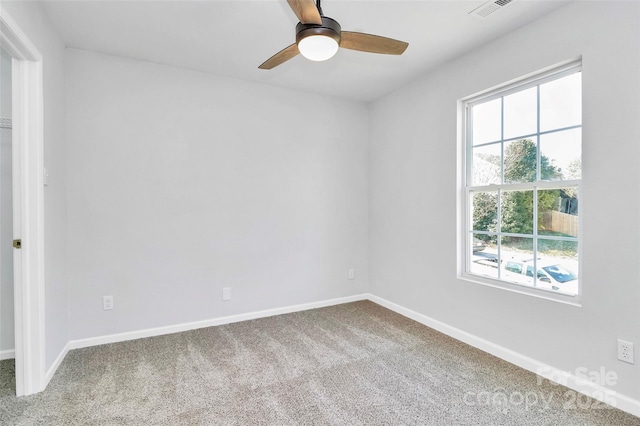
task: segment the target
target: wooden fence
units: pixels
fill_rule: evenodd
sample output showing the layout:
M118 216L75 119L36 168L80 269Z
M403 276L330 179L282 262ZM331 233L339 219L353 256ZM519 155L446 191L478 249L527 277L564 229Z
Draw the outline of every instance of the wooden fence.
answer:
M543 213L542 226L545 230L556 232L576 237L578 236L578 216L559 212L557 211L547 211Z

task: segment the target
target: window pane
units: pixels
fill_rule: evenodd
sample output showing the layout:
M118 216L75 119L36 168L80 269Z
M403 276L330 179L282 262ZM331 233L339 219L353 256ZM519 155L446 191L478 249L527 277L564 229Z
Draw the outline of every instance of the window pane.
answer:
M520 137L532 134L537 132L537 86L532 88L506 96L504 98L504 138L508 139Z
M547 131L581 124L582 119L581 78L581 73L576 73L569 76L540 85L540 119L541 131Z
M471 193L472 217L472 229L476 231L495 232L497 231L498 192L494 191L495 192L477 192Z
M546 190L538 190L538 235L549 235L567 237L578 237L578 201L577 190L574 188L562 188L564 189Z
M533 238L511 237L501 237L501 263L503 266L501 272L501 278L509 282L525 285L533 286L534 282L533 278L527 275L527 267L533 259Z
M567 241L549 240L541 238L538 243L539 260L538 262L539 282L540 287L567 294L574 295L578 295L578 285L579 281L578 276L579 267L578 258L578 243L575 241Z
M506 233L533 234L533 191L503 191L501 194L501 232Z
M553 258L558 259L572 269L576 271L578 270L578 245L577 241L553 240L540 237L538 243L538 252L545 258Z
M498 279L497 241L497 237L494 235L476 234L470 234L471 241L469 245L472 249L471 258L470 272L476 274Z
M541 162L541 180L556 180L581 179L581 128L547 134L540 136Z
M501 100L499 97L498 99L474 106L472 110L473 120L473 143L474 145L501 140Z
M536 143L531 139L521 139L514 141L506 142L504 146L504 179L505 183L515 183L532 182L536 181L537 150Z
M564 67L554 78L545 73L538 82L530 82L518 89L513 86L491 92L492 100L488 102L478 99L469 101L469 127L465 161L468 168L465 183L468 196L467 200L465 257L467 261L465 272L511 284L539 289L557 294L578 295L578 240L579 236L578 187L581 176L582 111L581 106L581 72L559 78L555 78L570 71Z
M501 181L501 145L498 143L473 148L472 180L474 185L480 185L499 184Z

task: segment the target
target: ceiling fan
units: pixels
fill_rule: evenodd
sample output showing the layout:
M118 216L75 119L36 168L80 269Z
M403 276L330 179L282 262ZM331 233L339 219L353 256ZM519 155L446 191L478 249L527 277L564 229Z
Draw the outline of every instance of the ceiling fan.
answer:
M400 55L407 49L408 43L390 38L358 32L341 31L341 26L336 20L323 15L320 0L298 0L287 0L292 10L300 21L296 27L296 43L289 46L274 55L257 68L262 69L271 69L291 59L300 53L310 60L321 61L331 58L340 47L348 49L372 53Z

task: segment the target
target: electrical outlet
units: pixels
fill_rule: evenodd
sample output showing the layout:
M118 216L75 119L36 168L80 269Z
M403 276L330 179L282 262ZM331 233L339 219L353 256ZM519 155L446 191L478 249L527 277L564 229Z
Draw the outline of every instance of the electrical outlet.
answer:
M114 306L113 297L114 296L103 296L103 310L112 310Z
M231 287L227 287L223 288L223 294L222 299L223 301L227 301L231 300Z
M355 270L353 269L349 269L348 272L348 279L350 280L354 280L355 278Z
M634 347L632 342L625 341L618 339L618 359L627 363L634 364Z

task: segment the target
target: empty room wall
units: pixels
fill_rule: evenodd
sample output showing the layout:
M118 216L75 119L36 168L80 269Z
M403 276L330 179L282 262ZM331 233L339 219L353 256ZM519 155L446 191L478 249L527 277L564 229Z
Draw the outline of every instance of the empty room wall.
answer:
M67 91L69 247L71 339L80 339L172 325L359 294L367 291L367 168L368 110L364 104L286 90L192 71L70 49L67 53ZM114 310L103 311L102 296L114 296ZM222 301L222 288L232 287L232 301ZM349 268L355 268L356 280L346 279Z
M372 106L370 169L370 271L371 293L543 363L575 374L577 367L599 372L601 368L617 373L618 380L611 390L640 400L640 368L616 360L616 338L640 343L640 273L637 267L640 254L639 192L640 188L640 110L637 100L640 90L640 4L636 2L577 2L441 67L413 83L381 99ZM581 308L457 279L458 173L458 99L581 55L583 60L583 181L581 198L583 299Z
M66 192L65 171L66 167L65 134L65 83L64 46L38 2L20 1L21 2L3 1L2 6L16 22L42 55L43 72L44 124L44 164L50 176L50 181L44 192L45 268L44 276L45 286L45 341L46 353L45 366L47 370L52 366L69 340L68 327L68 299L66 269L67 261L66 242L67 238L66 219Z

